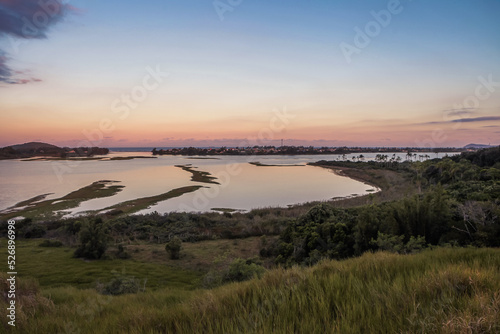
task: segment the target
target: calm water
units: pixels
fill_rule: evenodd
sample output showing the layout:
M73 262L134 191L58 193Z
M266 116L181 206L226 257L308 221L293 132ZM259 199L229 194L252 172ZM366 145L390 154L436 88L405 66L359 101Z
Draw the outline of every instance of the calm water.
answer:
M206 188L161 202L142 212L199 211L208 211L212 208L228 208L246 210L259 207L284 206L318 200L327 200L331 198L365 194L374 187L344 177L338 176L329 170L318 167L305 166L306 163L321 160L338 160L338 155L316 155L312 156L266 156L242 157L221 156L216 159L191 159L179 156L162 156L155 159L140 159L117 161L87 161L73 162L0 160L0 211L19 202L38 195L50 193L48 199L61 197L70 192L100 180L117 180L126 188L112 197L90 200L82 203L80 207L68 212L74 214L88 210L99 210L127 200L160 194L179 187L191 185L202 185ZM220 185L202 183L190 181L192 174L173 166L179 164L191 164L200 170L209 172L219 178ZM247 163L253 161L259 161L265 164L300 164L304 166L257 167ZM146 152L112 152L109 156L150 155ZM363 153L365 160L373 159L376 154ZM405 153L396 155L405 159ZM432 158L437 156L433 153L428 153Z

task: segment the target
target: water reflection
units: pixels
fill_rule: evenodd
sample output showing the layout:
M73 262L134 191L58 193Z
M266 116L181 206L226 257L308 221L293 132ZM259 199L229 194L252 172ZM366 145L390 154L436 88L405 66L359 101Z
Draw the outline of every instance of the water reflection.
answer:
M318 167L309 166L291 167L259 167L248 164L240 164L240 172L223 181L220 185L211 185L194 193L185 194L181 197L159 203L141 213L156 211L160 212L179 211L208 211L213 208L225 208L245 210L273 206L284 206L312 201L328 200L334 197L347 196L353 194L366 194L368 189L373 189L373 187L351 179L337 175L331 171ZM208 171L214 175L224 175L224 169L219 166L204 166L204 170Z

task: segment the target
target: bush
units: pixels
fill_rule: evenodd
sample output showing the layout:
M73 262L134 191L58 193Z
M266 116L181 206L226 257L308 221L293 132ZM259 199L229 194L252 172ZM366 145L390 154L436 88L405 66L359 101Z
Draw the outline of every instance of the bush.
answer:
M121 276L123 277L117 277L112 280L106 284L102 284L98 283L97 287L97 291L102 294L107 295L120 295L130 293L136 293L140 291L138 290L144 291L144 288L141 289L141 284L140 280L136 279L133 277L127 277Z
M202 284L203 283L203 288L213 288L219 286L223 284L223 280L222 276L220 272L216 270L210 270L203 278Z
M100 259L106 251L108 245L108 241L109 237L107 233L107 228L100 217L94 220L89 222L84 223L79 234L80 240L80 244L74 253L75 257L81 257L89 259Z
M410 254L417 253L421 251L425 248L427 247L427 245L423 236L417 236L416 238L412 236L405 246L405 252L406 254Z
M174 259L179 259L180 255L180 251L182 247L182 242L180 238L176 236L176 237L173 238L166 244L165 249L169 254L170 252L170 258L176 260Z
M28 239L31 238L40 238L44 236L46 232L46 228L38 223L34 223L29 225L23 229L23 236Z
M256 276L260 277L265 271L263 267L255 261L251 259L245 260L240 258L236 258L229 266L229 267L223 276L223 282L235 282L244 281L252 278Z
M127 252L125 247L122 245L118 245L118 249L116 255L118 258L123 259L127 259L131 257L131 255Z
M403 244L404 235L399 236L393 235L384 234L379 231L377 239L371 239L370 244L378 247L379 250L387 251L395 253L402 253L404 248L404 242Z
M63 243L61 241L55 240L44 240L43 242L39 244L39 247L59 247L63 246Z
M228 265L226 261L227 259L224 255L224 257L215 261L216 267L211 269L203 278L203 286L206 288L213 288L229 282L238 282L248 280L254 277L261 277L265 270L257 260L253 259L244 259L238 258L234 260ZM221 261L226 262L226 264L221 266L217 264Z
M404 254L411 254L419 252L425 248L426 248L425 238L422 236L417 236L416 238L412 236L406 244L403 241L405 235L397 236L384 234L379 231L378 236L376 240L372 239L370 243L377 246L379 250L387 251L395 253Z
M65 223L63 228L64 232L70 235L75 235L79 233L82 227L82 223L79 221L70 221L66 223Z

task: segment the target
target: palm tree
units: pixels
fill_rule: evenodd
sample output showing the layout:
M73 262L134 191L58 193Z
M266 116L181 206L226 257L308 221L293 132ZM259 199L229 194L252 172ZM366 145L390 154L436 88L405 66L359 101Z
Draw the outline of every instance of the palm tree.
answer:
M412 161L412 156L414 155L410 152L412 151L408 151L406 155L407 159L407 160Z

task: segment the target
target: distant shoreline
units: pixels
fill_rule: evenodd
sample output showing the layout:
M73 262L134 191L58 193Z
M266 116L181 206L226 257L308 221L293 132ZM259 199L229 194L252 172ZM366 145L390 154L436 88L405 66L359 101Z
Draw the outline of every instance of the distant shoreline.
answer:
M405 153L409 156L419 153L441 153L445 152L450 153L458 153L469 150L466 148L418 148L384 147L373 148L363 147L327 147L283 146L278 147L274 146L254 146L252 147L230 147L208 148L187 147L181 148L173 148L161 149L153 148L151 151L153 155L203 156L250 156L254 155L261 156L265 155L272 156L295 155L337 155L360 154L361 158L363 154L370 153L384 154L395 153Z
M21 159L28 159L36 157L53 158L65 159L70 158L91 158L96 155L106 155L110 152L108 148L94 147L76 147L72 148L68 147L59 147L51 144L40 142L31 142L22 144L9 146L0 148L0 160Z

